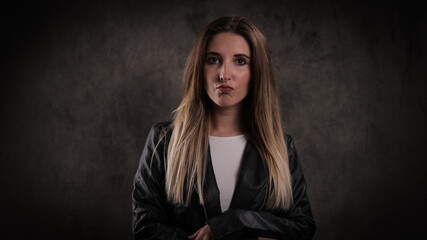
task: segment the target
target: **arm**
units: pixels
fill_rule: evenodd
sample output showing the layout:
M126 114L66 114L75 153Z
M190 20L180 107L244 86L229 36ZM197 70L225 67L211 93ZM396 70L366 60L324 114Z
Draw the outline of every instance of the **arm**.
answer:
M315 223L312 216L311 207L306 192L306 183L304 177L291 136L286 136L288 150L290 171L292 175L292 184L294 203L290 210L286 212L255 211L240 209L230 209L222 214L209 220L208 223L216 239L226 238L230 235L239 234L250 237L255 237L260 236L281 239L311 239L315 231Z
M187 239L188 233L177 227L170 224L167 214L166 194L164 189L165 169L164 153L167 149L163 141L158 146L154 154L153 159L151 163L152 154L159 139L161 128L157 125L151 129L146 141L145 145L135 177L134 182L134 189L132 195L133 223L133 232L135 239Z

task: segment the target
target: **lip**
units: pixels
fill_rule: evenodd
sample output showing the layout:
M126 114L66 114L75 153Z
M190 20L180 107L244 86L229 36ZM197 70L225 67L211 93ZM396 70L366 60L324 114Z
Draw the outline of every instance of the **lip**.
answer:
M219 91L224 92L229 92L233 90L234 89L230 86L226 84L221 84L223 85L219 85L217 88Z

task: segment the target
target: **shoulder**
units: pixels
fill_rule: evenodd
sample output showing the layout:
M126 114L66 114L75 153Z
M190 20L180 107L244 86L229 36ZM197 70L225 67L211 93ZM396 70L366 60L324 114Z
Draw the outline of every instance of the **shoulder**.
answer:
M289 166L292 173L293 172L298 168L299 168L299 161L297 152L295 147L293 137L288 134L284 133L288 155L289 162Z
M286 133L284 133L284 136L289 156L291 153L294 154L296 150L295 149L294 142L292 136Z
M159 132L166 130L171 126L171 121L162 121L164 122L160 122L153 125L152 126L150 131Z
M158 177L159 180L164 173L165 165L164 161L167 148L165 144L165 138L168 137L167 134L171 121L155 123L151 128L147 137L144 148L142 154L140 158L139 171L144 172L144 171L148 172L145 175L141 173L140 176L147 176L152 175Z
M167 133L170 128L171 124L171 121L163 121L165 122L160 122L153 125L152 126L149 132L147 140L151 140L155 142L158 142L161 137L160 136Z
M160 122L153 125L152 126L150 130L146 139L144 149L143 151L143 155L148 155L144 153L148 153L163 151L165 147L165 142L167 143L169 140L171 135L169 130L170 128L171 121L167 121L163 122Z
M287 145L294 140L292 139L294 138L290 137L292 136L286 133L284 133L285 140L287 144Z

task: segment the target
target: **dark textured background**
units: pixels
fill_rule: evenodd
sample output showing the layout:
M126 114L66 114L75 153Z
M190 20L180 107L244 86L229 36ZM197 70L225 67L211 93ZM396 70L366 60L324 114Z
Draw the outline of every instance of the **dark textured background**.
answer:
M57 1L30 4L23 2L2 6L2 88L0 235L9 238L40 237L48 239L131 239L131 201L132 181L149 127L156 122L170 119L170 112L177 107L182 95L182 74L185 61L195 37L202 27L217 16L235 14L247 17L261 29L269 41L275 73L278 81L283 115L287 131L294 137L309 187L308 191L318 228L315 239L380 239L417 236L426 224L427 99L426 94L426 9L414 1L220 1L186 1L147 3L140 1L113 1L54 3Z

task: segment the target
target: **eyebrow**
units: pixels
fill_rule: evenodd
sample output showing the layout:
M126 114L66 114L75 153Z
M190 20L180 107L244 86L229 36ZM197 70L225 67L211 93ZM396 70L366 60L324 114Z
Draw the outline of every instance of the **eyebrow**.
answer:
M235 57L244 57L248 59L250 59L250 57L245 54L241 53L237 54L234 54ZM209 54L216 55L220 55L219 53L215 52L207 52L206 55L211 55Z

